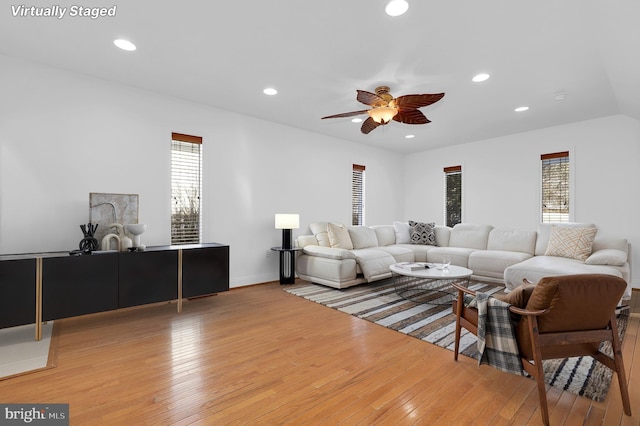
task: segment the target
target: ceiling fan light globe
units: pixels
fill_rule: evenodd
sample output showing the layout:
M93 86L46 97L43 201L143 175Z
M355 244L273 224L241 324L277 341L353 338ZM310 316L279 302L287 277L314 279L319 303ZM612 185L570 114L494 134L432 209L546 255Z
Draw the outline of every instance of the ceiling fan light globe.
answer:
M388 106L380 106L367 111L367 114L377 123L382 125L386 124L393 119L394 116L398 113L398 109Z

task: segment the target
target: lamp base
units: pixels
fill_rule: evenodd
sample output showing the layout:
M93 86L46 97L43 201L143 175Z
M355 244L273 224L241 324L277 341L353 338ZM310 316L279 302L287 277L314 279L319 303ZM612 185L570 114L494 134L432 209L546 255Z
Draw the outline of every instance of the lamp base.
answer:
M291 234L291 229L283 229L282 238L282 248L285 249L291 249L292 247Z

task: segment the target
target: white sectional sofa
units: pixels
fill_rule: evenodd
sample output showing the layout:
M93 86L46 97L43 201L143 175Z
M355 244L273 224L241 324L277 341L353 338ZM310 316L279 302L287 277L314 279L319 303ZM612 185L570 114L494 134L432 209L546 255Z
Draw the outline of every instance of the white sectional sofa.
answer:
M473 270L473 278L503 282L509 291L521 284L524 278L536 283L545 276L587 273L599 273L617 276L631 282L628 259L629 245L625 238L598 238L596 225L575 223L551 224L540 224L535 231L462 223L451 228L443 226L434 226L428 231L433 233L430 244L420 244L410 238L416 236L416 228L409 227L408 223L396 222L392 225L347 227L329 222L317 222L310 225L313 235L298 236L296 245L304 249L296 261L298 276L305 280L337 288L343 288L391 277L389 266L399 262L427 262L438 263L446 259L455 265L463 266ZM630 297L631 289L629 284L624 298ZM579 239L576 244L571 238L577 235Z

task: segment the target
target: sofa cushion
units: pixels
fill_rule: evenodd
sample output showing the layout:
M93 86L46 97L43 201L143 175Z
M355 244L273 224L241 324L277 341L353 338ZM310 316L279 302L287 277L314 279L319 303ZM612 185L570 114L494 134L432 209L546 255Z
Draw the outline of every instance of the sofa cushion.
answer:
M487 247L488 238L490 231L494 228L490 225L479 225L463 223L454 225L449 240L449 247L460 247L474 249L486 249Z
M395 247L399 247L406 248L413 252L414 258L413 262L427 262L427 252L436 246L421 245L407 244L396 244Z
M314 222L309 225L311 231L314 235L318 241L318 245L325 247L331 247L328 234L328 222Z
M594 240L593 245L593 252L604 249L615 249L623 251L626 255L629 251L629 247L628 240L624 238L620 238L602 237L597 236Z
M435 226L436 242L436 246L445 247L449 246L450 237L452 228L447 226Z
M410 244L431 245L436 245L435 227L435 223L425 223L421 222L409 221L410 231Z
M364 226L356 226L348 229L349 236L352 243L353 249L359 249L371 247L378 247L378 242L376 232L372 229L368 227Z
M550 234L549 241L545 256L553 256L570 258L582 261L585 261L592 252L593 241L598 228L577 228L553 226Z
M315 245L308 245L303 248L303 253L310 255L332 259L340 260L349 259L355 259L355 256L352 251L344 249L336 248L326 247Z
M473 270L476 275L499 279L503 278L505 269L510 266L531 258L533 254L515 251L489 250L476 250L469 255L468 264L468 268Z
M585 261L586 264L591 265L611 265L620 266L624 265L627 261L627 253L621 250L615 249L602 249L593 252Z
M550 233L553 226L569 227L584 228L595 228L594 224L581 223L573 222L568 222L564 223L542 223L538 224L537 231L536 245L535 254L537 256L541 256L545 254L548 245Z
M413 250L397 245L391 246L373 247L370 249L376 250L380 250L392 255L396 263L405 262L415 262L416 258Z
M505 269L504 276L505 287L509 290L511 290L522 284L524 278L532 282L536 283L545 276L553 276L579 274L588 274L592 273L613 275L624 278L621 270L614 266L606 265L587 265L583 262L578 260L560 257L544 256L536 256L513 265Z
M396 236L394 227L390 225L376 225L370 227L375 231L377 239L378 246L387 246L392 245L396 243Z
M427 261L431 263L443 263L443 261L450 261L452 265L455 265L464 267L468 267L469 256L475 251L475 249L458 247L434 247L427 251Z
M395 244L409 244L411 239L410 236L410 226L408 222L402 222L394 221L393 224L395 232Z
M533 255L535 248L536 236L536 232L532 231L527 231L509 228L495 228L490 231L487 244L487 250L493 250L519 252L526 253Z
M348 232L347 228L340 224L336 224L330 222L327 227L329 238L330 246L333 248L341 248L349 250L353 249L353 245Z
M364 249L353 250L352 252L355 256L359 267L367 281L370 281L391 276L390 267L392 265L396 262L393 256L384 251L372 248Z

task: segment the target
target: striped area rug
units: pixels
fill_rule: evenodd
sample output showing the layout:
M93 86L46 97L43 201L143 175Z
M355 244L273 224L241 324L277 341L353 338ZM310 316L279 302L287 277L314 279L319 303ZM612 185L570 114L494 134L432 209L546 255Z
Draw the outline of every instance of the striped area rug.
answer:
M306 284L283 288L286 292L355 316L453 351L454 344L455 320L450 304L440 305L431 304L429 298L408 300L396 294L393 280L389 279L369 284L360 285L340 290L320 285ZM581 396L601 402L605 399L612 379L612 371L589 357L572 358L544 361L545 381L551 385ZM464 329L461 336L460 353L473 358L477 359L476 336ZM504 290L503 286L491 283L472 281L469 288L491 294L501 294ZM622 337L626 328L628 317L628 309L618 316L618 326Z

